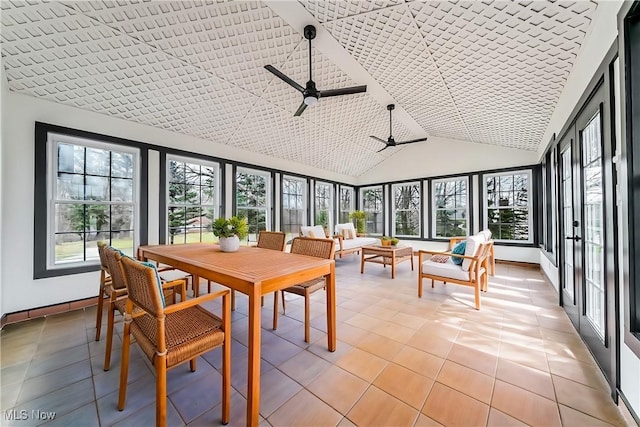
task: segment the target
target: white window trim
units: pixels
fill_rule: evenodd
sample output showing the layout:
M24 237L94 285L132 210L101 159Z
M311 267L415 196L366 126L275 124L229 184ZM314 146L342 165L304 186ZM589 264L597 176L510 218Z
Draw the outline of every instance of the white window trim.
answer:
M55 264L55 205L57 201L54 197L57 192L56 166L57 162L57 148L59 144L68 144L86 147L132 154L133 158L134 168L132 175L133 187L132 202L129 203L134 206L133 225L134 230L133 237L133 248L138 247L140 239L140 183L139 174L141 163L140 150L136 148L85 138L51 132L47 136L47 239L46 266L47 270L67 269L91 265L100 265L100 260L73 262ZM99 204L130 204L125 202L116 202L108 201ZM86 202L78 200L72 203Z
M219 217L220 209L220 190L221 192L220 177L221 169L219 163L206 160L167 154L165 167L166 175L165 188L166 212L164 213L165 217L165 242L170 242L169 223L169 208L172 206L169 200L170 182L170 162L175 161L183 163L191 163L214 168L215 180L214 186L215 188L215 194L213 202L213 220ZM209 205L197 205L201 207L204 206L208 207Z
M466 235L469 236L470 232L470 224L469 209L470 201L469 180L469 176L465 176L463 177L458 177L438 179L431 181L430 202L432 217L432 237L440 239L449 239L449 237L443 236L439 236L436 234L437 226L437 220L436 195L435 188L437 184L445 182L451 182L464 181L466 188L466 212L465 217L467 220Z
M483 228L488 230L488 195L486 182L488 178L503 176L509 176L526 174L528 181L528 189L527 187L528 201L527 207L528 213L528 230L529 240L511 240L499 239L494 236L491 238L496 242L505 242L525 244L533 244L533 204L532 183L532 169L522 170L514 170L506 172L484 174L482 180L483 178Z
M421 216L420 207L422 203L422 193L421 186L419 181L415 181L411 182L406 182L402 183L392 184L391 189L390 205L391 207L391 219L392 217L391 226L391 235L397 237L406 237L419 238L422 234L422 223ZM417 235L400 235L396 233L396 215L395 196L395 192L396 188L404 187L409 186L417 186L419 194L418 213L418 219L419 221Z

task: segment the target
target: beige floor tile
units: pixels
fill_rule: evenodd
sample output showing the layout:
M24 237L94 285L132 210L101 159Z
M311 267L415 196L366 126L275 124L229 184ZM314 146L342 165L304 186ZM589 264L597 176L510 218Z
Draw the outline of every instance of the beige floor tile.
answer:
M489 404L491 400L493 388L494 377L486 375L472 369L447 360L440 371L436 379L440 383L470 396L484 403Z
M522 365L531 367L545 372L549 372L549 368L547 360L547 353L543 352L544 351L531 350L521 346L503 342L502 341L499 355L501 359L505 359Z
M343 416L316 396L303 389L276 410L267 420L271 425L280 426L336 426L342 420Z
M306 385L321 373L327 370L331 365L329 362L310 352L305 351L297 354L290 359L278 366L281 371L302 385Z
M429 392L433 386L434 380L428 378L418 374L408 369L391 362L380 374L373 383L373 385L404 402L417 409L421 409Z
M371 386L347 415L347 418L357 425L362 426L413 426L418 416L418 410L391 396L374 386Z
M421 413L420 413L414 427L443 427L442 424L441 424L429 417Z
M576 410L614 425L625 425L624 419L618 408L611 404L611 398L608 391L600 390L595 389L559 376L552 375L552 378L556 392L558 403L562 404Z
M369 382L365 381L350 373L338 367L332 366L313 380L306 388L339 412L345 416L348 412L362 395L369 385Z
M494 408L491 408L489 412L489 418L487 423L487 427L525 427L528 425Z
M442 384L436 382L433 387L421 412L427 416L446 426L485 426L488 418L489 406L464 394Z
M435 379L445 360L426 352L409 347L404 347L392 360L392 362L405 367L431 379Z
M386 360L390 360L400 351L403 346L402 344L396 341L373 333L369 333L358 342L357 347Z
M447 359L485 374L493 376L495 372L498 358L495 354L476 349L467 345L463 345L455 343L452 347L447 357Z
M421 329L405 343L406 344L421 350L432 354L441 358L446 358L456 338L457 333L450 337L444 337Z
M606 381L601 373L594 369L592 364L582 362L575 359L554 355L549 355L547 357L551 374L560 376L594 388L607 388Z
M369 382L373 381L388 363L386 360L358 348L354 348L336 362L336 365Z
M515 363L505 359L499 359L496 375L496 379L498 379L538 394L549 399L555 400L555 393L551 376L549 373Z
M613 425L601 420L593 417L564 405L559 405L560 413L563 425L568 427L572 426L609 427Z
M533 426L542 426L546 427L561 426L560 416L556 402L526 390L507 383L500 380L496 380L491 406L496 409Z

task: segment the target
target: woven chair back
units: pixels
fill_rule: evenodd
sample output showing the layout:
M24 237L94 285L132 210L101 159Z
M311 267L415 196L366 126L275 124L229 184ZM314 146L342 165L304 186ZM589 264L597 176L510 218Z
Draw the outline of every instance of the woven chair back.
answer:
M304 237L297 237L293 239L290 252L292 253L317 257L327 259L333 259L335 250L335 241L332 239L323 239Z
M107 245L106 242L102 241L98 241L97 244L99 257L101 265L102 268L107 270L108 272L108 266L104 250Z
M156 317L163 312L163 306L160 291L161 284L158 282L156 270L152 267L147 266L133 259L117 254L126 285L128 296L134 303L148 313Z
M124 277L121 271L116 255L120 255L118 251L110 247L105 245L103 249L103 254L105 259L106 265L111 277L112 284L111 286L117 290L126 288Z
M285 247L286 236L284 232L266 231L259 231L257 247L262 248L283 251Z

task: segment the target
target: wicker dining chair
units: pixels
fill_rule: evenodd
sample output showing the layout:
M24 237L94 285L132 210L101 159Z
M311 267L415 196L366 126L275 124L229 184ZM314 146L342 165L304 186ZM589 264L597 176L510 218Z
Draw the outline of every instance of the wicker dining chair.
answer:
M222 423L227 425L230 415L230 353L231 349L230 304L229 290L222 290L165 307L158 285L159 280L155 266L149 263L142 263L117 255L128 293L126 301L118 406L118 410L122 411L125 406L131 338L131 334L156 370L156 426L166 426L167 394L166 374L169 370L189 360L191 372L196 371L196 360L198 356L215 348L222 347ZM222 318L214 315L199 304L222 296Z
M296 254L307 255L327 259L333 259L335 250L335 241L332 239L323 239L303 237L297 237L293 239L290 252ZM310 295L319 290L325 288L325 277L322 276L317 278L286 288L281 291L282 298L283 314L286 310L284 293L287 292L299 295L305 297L305 342L309 342L310 330ZM278 310L278 293L275 291L274 300L273 329L277 330Z
M124 278L116 257L121 256L121 252L109 246L104 246L102 250L111 280L105 283L104 293L108 296L107 327L105 354L104 364L103 369L107 372L110 368L110 360L112 349L115 315L116 310L124 316L127 296L127 290ZM183 279L172 281L164 281L162 284L163 292L163 296L172 303L175 302L175 294L179 293L182 301L186 301L186 281Z
M96 333L95 340L99 341L100 339L102 322L103 308L105 301L105 296L109 297L105 293L105 285L112 282L104 252L104 248L108 245L103 241L98 241L97 244L99 257L101 266L97 308L96 323Z

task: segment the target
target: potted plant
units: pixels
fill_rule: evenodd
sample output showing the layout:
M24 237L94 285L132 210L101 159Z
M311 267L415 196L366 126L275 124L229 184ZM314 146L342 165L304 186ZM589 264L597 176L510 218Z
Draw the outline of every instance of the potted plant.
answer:
M220 249L224 252L234 252L238 250L240 240L246 237L248 233L248 225L246 219L233 216L229 219L223 218L217 218L212 224L212 230L215 236L219 237Z
M365 211L357 210L350 213L349 216L350 219L355 220L356 224L356 231L358 235L364 235L366 231L366 215Z
M380 238L382 246L394 246L398 244L399 243L399 239L394 237L388 236L383 236Z

